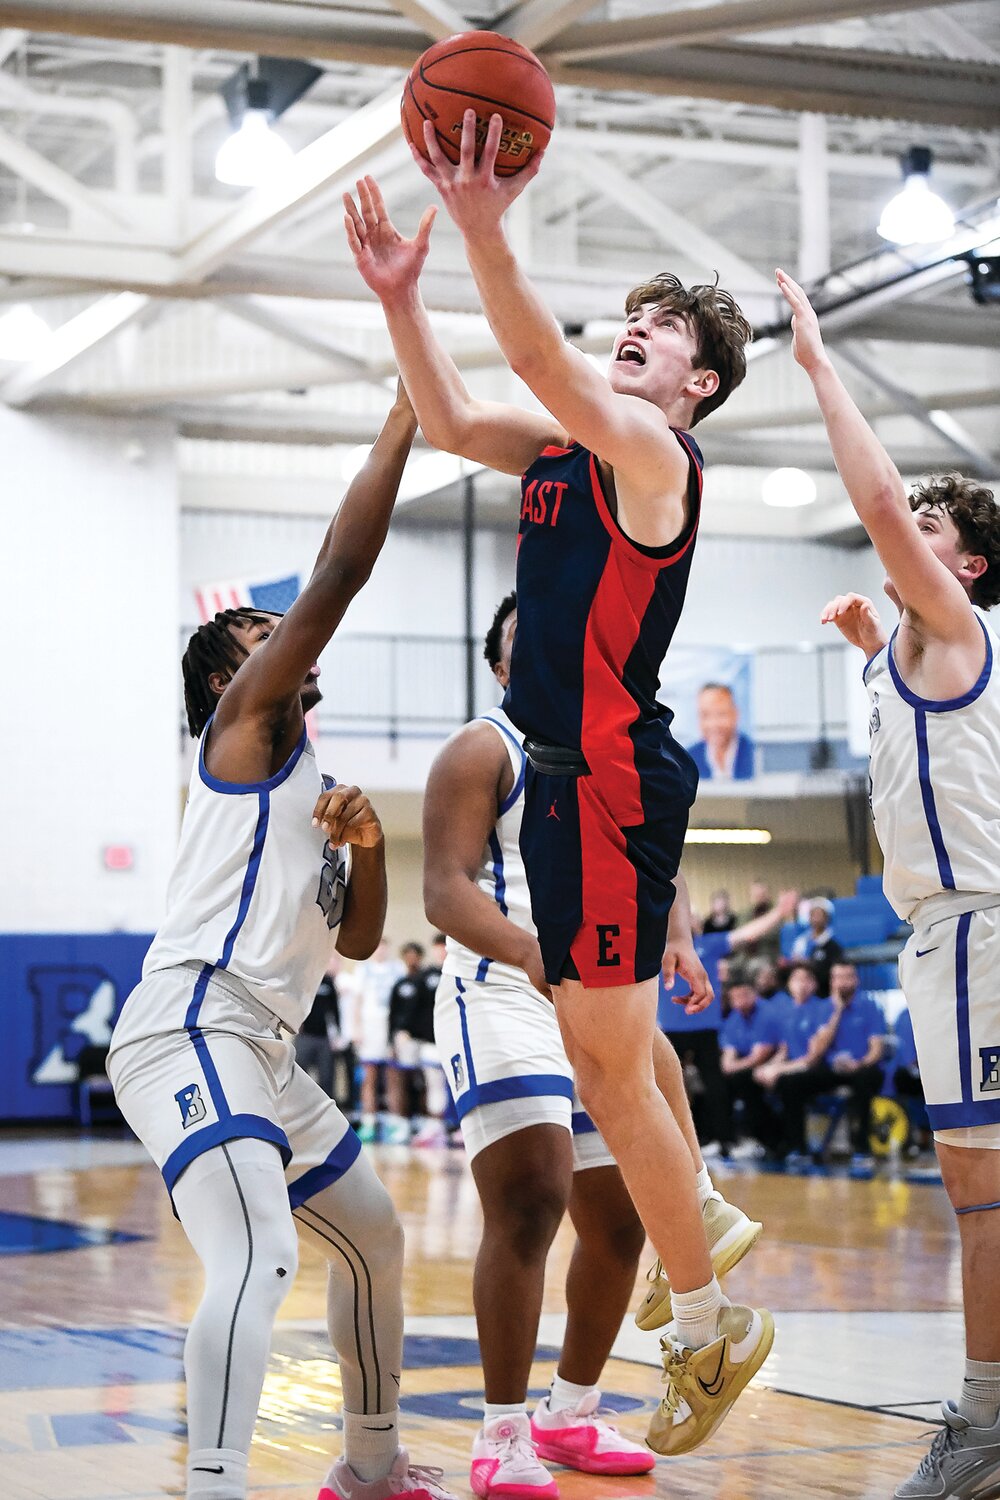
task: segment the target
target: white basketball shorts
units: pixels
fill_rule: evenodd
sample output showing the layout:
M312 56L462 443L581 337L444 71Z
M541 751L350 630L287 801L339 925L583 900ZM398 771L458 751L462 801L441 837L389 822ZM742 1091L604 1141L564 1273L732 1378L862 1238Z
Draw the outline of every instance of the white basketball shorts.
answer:
M193 964L158 970L142 980L127 1000L113 1035L107 1070L121 1111L160 1169L169 1192L186 1166L198 1155L230 1139L252 1137L272 1142L282 1155L293 1209L345 1174L360 1153L360 1142L337 1106L296 1063L290 1032L231 979L208 966Z
M420 1067L435 1067L440 1065L437 1050L435 1044L418 1039L407 1033L397 1033L393 1040L393 1055L398 1067L409 1069Z
M554 1123L572 1132L575 1170L615 1164L612 1155L578 1099L553 1006L532 989L503 981L481 982L443 974L436 993L434 1021L437 1050L453 1096L469 1158L496 1141L533 1125Z
M1000 897L949 896L945 902L935 897L914 914L914 931L899 958L900 982L909 1007L929 1119L936 1138L949 1145L1000 1149Z

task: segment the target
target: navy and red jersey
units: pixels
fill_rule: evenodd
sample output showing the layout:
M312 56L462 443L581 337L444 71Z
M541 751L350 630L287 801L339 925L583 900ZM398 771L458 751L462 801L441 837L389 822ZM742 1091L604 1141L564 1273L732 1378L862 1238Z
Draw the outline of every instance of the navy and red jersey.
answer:
M639 825L679 797L689 806L698 780L692 760L670 735L673 712L657 700L660 668L682 611L699 522L703 460L697 444L685 433L674 430L689 459L688 515L683 531L668 547L643 547L624 534L608 501L596 455L579 445L545 449L523 476L516 582L518 619L505 710L527 737L581 751L621 827Z

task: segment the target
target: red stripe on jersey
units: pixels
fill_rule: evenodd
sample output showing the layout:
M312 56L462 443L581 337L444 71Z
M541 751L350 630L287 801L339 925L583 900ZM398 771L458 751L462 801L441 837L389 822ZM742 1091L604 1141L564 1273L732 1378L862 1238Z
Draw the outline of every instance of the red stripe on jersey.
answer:
M640 785L629 728L639 716L638 704L623 683L626 661L634 648L656 584L657 572L633 567L633 555L611 547L589 611L584 642L581 751L598 777L618 824L625 827L645 822Z
M588 988L618 986L635 983L635 959L638 929L637 873L628 855L625 837L590 777L578 779L578 812L582 861L582 899L583 923L571 946L571 954L582 984ZM600 949L599 927L612 923L619 931L607 935L609 946L608 957L618 957L619 963L599 965Z
M573 450L571 446L564 447L556 445L548 445L540 452L539 457L547 457L565 456Z
M675 552L662 554L658 548L655 556L627 535L611 513L598 469L596 455L591 452L589 463L593 496L597 510L606 529L614 540L624 544L633 556L647 567L657 570L673 565L683 557L693 544L697 531L698 512L685 523L691 528L689 534ZM698 498L700 511L700 502L702 477L700 467L695 463L698 472L699 486ZM687 444L682 444L689 455L691 451Z

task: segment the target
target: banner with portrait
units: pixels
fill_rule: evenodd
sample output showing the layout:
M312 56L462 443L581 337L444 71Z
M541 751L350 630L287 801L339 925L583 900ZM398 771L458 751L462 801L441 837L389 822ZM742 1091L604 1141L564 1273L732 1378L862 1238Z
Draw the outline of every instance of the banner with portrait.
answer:
M754 777L756 756L753 717L753 654L726 647L672 645L661 670L660 700L674 710L673 732L676 739L691 753L698 766L702 781L744 781Z

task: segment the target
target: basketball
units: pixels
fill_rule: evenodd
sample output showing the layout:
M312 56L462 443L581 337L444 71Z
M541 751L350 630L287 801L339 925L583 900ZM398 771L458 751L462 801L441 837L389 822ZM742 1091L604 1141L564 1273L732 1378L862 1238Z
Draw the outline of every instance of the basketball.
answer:
M405 85L401 105L402 127L407 140L426 158L422 121L431 119L442 153L455 165L459 161L463 114L470 107L476 110L477 161L487 134L491 114L500 113L504 128L495 166L496 176L507 177L523 169L535 155L546 148L555 122L555 92L543 65L531 51L516 41L489 31L469 31L434 44L414 63Z

